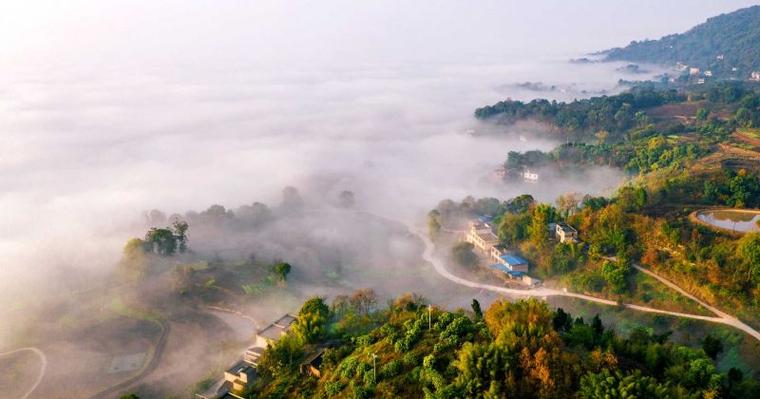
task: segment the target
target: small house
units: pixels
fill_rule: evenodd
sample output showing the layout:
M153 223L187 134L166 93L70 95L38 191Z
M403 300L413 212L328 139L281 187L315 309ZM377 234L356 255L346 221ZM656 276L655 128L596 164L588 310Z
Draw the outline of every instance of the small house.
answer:
M578 233L576 229L569 225L563 222L558 223L554 224L555 228L555 239L562 243L573 243L578 241Z
M486 253L490 252L490 249L499 242L498 237L493 232L489 223L488 223L479 220L471 223L470 229L465 238L465 241L470 243L481 251Z
M753 71L750 76L750 80L753 81L760 82L760 71Z
M231 391L237 392L241 392L248 388L251 383L252 383L255 376L255 368L241 359L234 364L224 372L224 377L225 381L231 383Z
M254 346L250 347L244 352L243 359L245 362L254 366L258 366L260 356L265 352L263 347Z
M271 324L262 329L257 331L255 344L254 346L265 348L269 344L273 344L276 342L290 330L291 326L297 319L297 317L289 314L286 314Z
M524 181L529 182L536 182L540 179L538 173L530 171L529 169L526 169L522 174Z
M689 67L689 73L691 76L695 76L699 74L700 72L700 68L695 67L691 67L690 69Z
M311 375L317 378L321 378L321 373L320 369L322 362L324 353L324 349L320 349L308 355L300 365L300 370L301 374L306 375Z

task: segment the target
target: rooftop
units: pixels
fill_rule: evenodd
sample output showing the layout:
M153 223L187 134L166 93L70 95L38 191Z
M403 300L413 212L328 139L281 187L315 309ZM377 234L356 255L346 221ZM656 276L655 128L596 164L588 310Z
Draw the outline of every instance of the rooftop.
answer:
M555 225L558 227L562 230L567 233L576 232L576 229L575 229L571 226L563 222L560 222Z
M251 371L253 371L253 367L249 364L244 361L245 360L240 359L231 366L226 371L232 374L237 375Z
M507 264L513 266L515 265L528 264L528 261L516 255L512 255L506 254L508 255L502 255L501 258Z
M498 240L498 236L496 236L493 232L489 231L487 232L478 232L477 235L479 238L485 241L496 241Z
M508 274L515 277L520 277L524 275L525 273L517 271L513 271L503 264L494 264L490 266L493 269L501 271L506 274Z
M297 319L295 315L286 314L271 324L262 329L257 332L259 335L272 340L277 340L288 331L293 322Z

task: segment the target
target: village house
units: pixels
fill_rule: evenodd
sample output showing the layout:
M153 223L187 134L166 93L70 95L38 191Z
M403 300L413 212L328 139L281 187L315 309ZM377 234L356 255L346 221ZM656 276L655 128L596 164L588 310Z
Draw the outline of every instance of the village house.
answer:
M555 235L555 239L561 243L574 243L578 241L578 233L576 229L569 225L563 222L555 223L554 233Z
M498 262L489 266L493 269L501 272L508 276L511 279L524 280L525 283L528 281L523 279L526 277L529 270L529 265L528 261L519 256L510 254L505 254L500 256Z
M224 372L224 379L231 384L230 393L238 392L242 392L252 383L255 376L255 368L250 364L241 359L234 364Z
M265 348L269 344L273 344L276 342L290 330L292 324L296 321L297 317L289 314L286 314L271 324L258 331L256 335L255 346Z
M528 169L526 169L522 174L524 181L529 182L536 182L539 180L539 176L537 173L533 172Z
M465 241L470 243L482 252L487 254L491 252L491 248L499 242L498 237L493 232L490 224L479 220L471 223L470 229L465 237Z
M243 356L224 372L223 378L219 380L203 392L194 394L196 399L229 399L233 398L244 399L239 394L246 390L254 380L259 362L260 358L268 344L273 344L277 341L289 331L293 323L297 320L296 316L286 314L274 322L257 332L254 344L243 353Z
M306 375L311 375L317 378L321 378L321 373L320 368L322 363L324 352L324 348L321 348L307 356L304 360L300 365L300 370L301 374Z
M253 346L248 348L245 352L243 356L243 360L248 363L252 365L257 367L260 357L264 351L264 347Z
M750 76L750 80L753 81L760 82L760 71L753 71Z
M691 76L695 76L699 74L700 72L700 68L695 67L691 67L690 69L689 67L689 73Z

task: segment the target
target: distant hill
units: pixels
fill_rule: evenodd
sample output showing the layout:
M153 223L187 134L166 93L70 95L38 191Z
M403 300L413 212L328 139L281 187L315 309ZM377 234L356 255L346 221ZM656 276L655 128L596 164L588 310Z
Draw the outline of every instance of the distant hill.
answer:
M713 17L684 33L668 35L657 40L634 41L625 47L607 50L599 53L606 56L606 60L620 60L672 65L680 63L703 70L711 70L715 77L748 80L752 71L760 71L760 6L754 6Z

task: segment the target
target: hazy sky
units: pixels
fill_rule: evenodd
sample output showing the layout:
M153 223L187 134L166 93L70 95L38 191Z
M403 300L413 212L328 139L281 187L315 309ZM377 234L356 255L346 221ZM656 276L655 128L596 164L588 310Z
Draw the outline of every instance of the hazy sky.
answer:
M506 56L573 54L626 44L630 41L683 31L711 16L757 3L743 0L633 1L589 0L473 1L275 1L209 0L116 1L50 0L17 1L7 0L0 3L0 57L3 63L40 65L59 61L99 67L129 66L150 61L183 65L187 63L208 65L232 60L271 64L298 62L309 64L360 65L367 63L442 62L468 63L473 60L500 61Z

